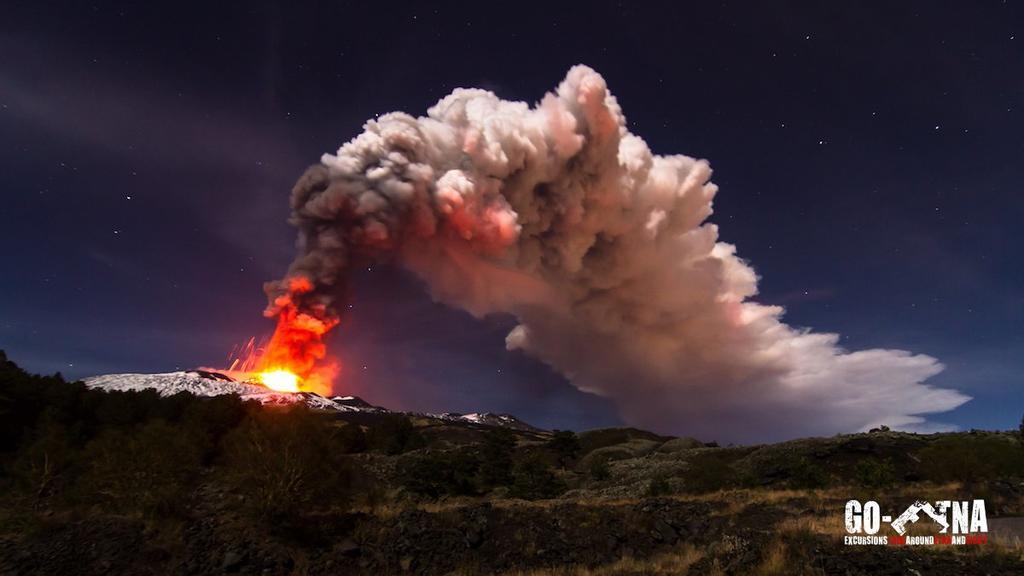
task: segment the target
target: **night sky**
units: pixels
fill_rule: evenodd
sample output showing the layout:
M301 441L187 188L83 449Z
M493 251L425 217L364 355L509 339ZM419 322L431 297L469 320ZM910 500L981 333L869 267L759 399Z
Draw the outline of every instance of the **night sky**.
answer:
M418 3L202 3L9 3L0 17L0 242L4 262L0 293L0 349L29 370L75 377L114 372L154 372L224 364L233 345L273 329L263 315L262 282L282 276L294 253L294 231L286 224L288 192L303 169L360 132L364 120L396 109L418 115L456 87L484 87L506 99L536 102L579 62L603 74L636 133L658 154L682 153L710 160L720 189L712 219L761 277L759 302L786 306L788 323L842 334L845 348L900 348L937 357L948 369L928 382L962 391L975 399L940 419L963 428L1015 428L1024 410L1024 233L1024 162L1024 5L1007 2L930 2L634 4L630 3L453 4L437 9ZM511 318L477 319L433 302L412 275L381 265L357 273L353 307L331 349L345 363L337 389L398 410L510 412L541 427L586 428L618 423L610 402L580 392L539 362L503 347Z

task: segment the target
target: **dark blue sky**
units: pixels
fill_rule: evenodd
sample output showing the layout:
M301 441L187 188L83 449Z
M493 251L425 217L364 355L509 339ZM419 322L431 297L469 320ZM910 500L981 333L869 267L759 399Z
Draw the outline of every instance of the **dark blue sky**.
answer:
M721 189L712 219L762 277L760 302L785 305L789 324L842 333L846 348L902 348L939 357L948 370L929 381L974 395L974 401L936 419L966 427L1016 427L1024 408L1024 233L1024 164L1024 5L1003 2L733 3L660 6L631 3L455 4L436 9L416 3L239 3L233 7L182 3L23 3L6 6L0 18L0 242L4 262L0 293L0 348L31 370L76 375L220 365L233 344L273 328L262 316L262 281L281 276L293 253L294 232L285 224L289 188L305 167L358 133L363 120L394 109L419 114L456 86L484 87L506 98L536 102L578 62L602 72L629 119L630 130L646 139L653 151L709 158ZM609 403L580 393L540 364L503 348L510 319L479 320L432 303L415 280L401 271L381 267L358 274L353 310L332 349L346 362L340 387L390 407L434 411L506 411L543 426L582 428L617 422Z

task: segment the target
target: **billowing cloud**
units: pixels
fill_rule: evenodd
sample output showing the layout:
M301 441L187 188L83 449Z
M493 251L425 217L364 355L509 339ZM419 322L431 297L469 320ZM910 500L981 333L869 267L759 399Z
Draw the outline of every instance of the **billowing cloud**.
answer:
M742 441L859 430L879 424L908 428L932 426L924 415L951 410L969 399L958 392L922 384L943 368L933 357L896 350L845 351L837 345L838 336L794 328L782 322L783 308L756 303L757 275L730 244L719 241L718 227L709 221L716 189L708 162L681 155L655 156L641 138L629 132L621 109L599 73L579 65L536 105L505 101L485 90L457 89L419 118L395 112L366 123L364 132L308 170L293 189L291 222L299 228L299 254L283 280L268 284L272 316L286 303L318 318L336 319L343 307L349 268L359 261L392 257L422 277L436 299L477 315L512 314L520 324L507 336L507 346L531 354L559 370L578 388L613 399L629 423L663 431ZM312 290L289 291L299 276L312 280Z

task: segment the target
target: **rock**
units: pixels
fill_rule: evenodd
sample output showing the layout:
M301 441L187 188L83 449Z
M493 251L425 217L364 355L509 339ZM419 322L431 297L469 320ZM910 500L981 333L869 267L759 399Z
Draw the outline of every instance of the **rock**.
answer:
M237 572L240 568L244 561L244 555L236 550L229 550L225 555L221 566L224 571L229 572Z
M354 541L348 538L346 538L340 542L335 546L335 550L341 555L350 557L359 555L360 551L359 545Z
M653 530L656 535L655 539L670 543L675 543L678 538L678 535L676 531L673 527L663 520L659 519L655 523Z
M483 531L479 528L474 526L469 528L464 535L464 540L468 548L477 548L483 541Z

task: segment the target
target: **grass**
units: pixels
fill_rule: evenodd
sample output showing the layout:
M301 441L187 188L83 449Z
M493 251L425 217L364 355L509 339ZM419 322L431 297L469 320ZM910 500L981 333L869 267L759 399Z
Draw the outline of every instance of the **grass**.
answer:
M624 557L613 563L592 568L582 567L568 567L548 568L526 571L518 571L505 572L502 576L607 576L632 574L639 575L674 575L683 576L689 573L691 567L705 557L704 552L689 544L682 544L674 550L648 558Z
M761 562L753 571L753 575L758 576L774 576L787 574L790 567L787 560L788 552L786 543L782 540L775 540L768 548L764 554Z

